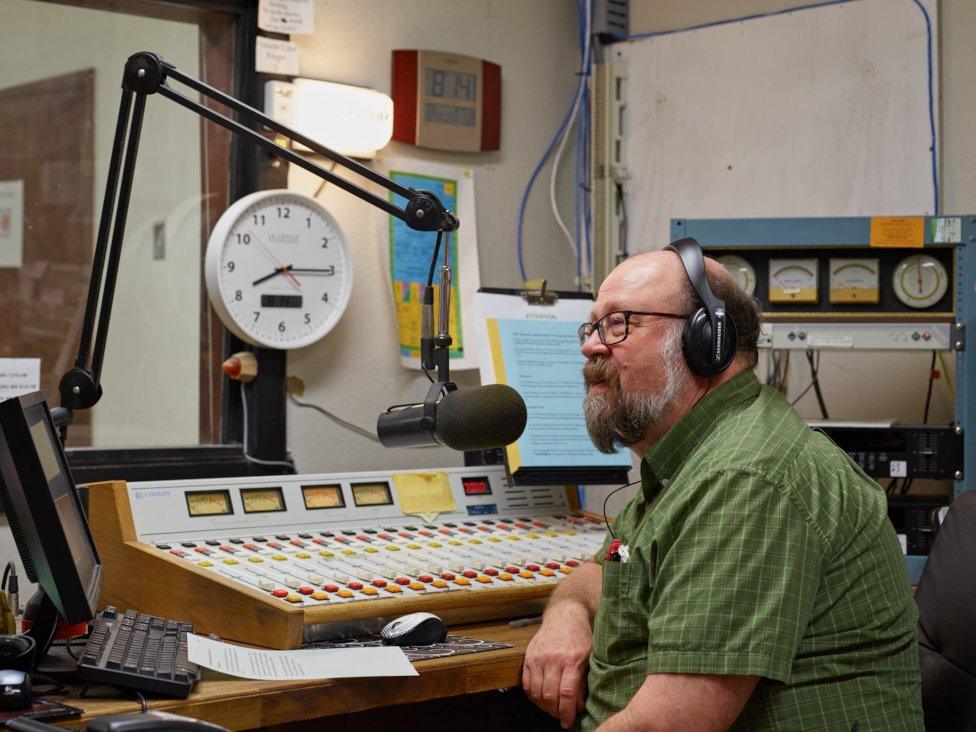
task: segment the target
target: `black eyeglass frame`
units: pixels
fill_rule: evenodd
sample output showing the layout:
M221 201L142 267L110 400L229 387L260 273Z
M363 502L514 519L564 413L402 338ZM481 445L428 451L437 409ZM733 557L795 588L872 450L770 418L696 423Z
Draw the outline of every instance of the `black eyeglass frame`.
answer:
M581 347L585 344L595 329L601 342L605 346L617 345L628 338L630 317L634 315L641 315L680 319L686 319L687 315L671 313L648 311L620 310L610 312L593 322L585 322L580 325L578 331L579 342ZM621 338L608 342L602 324L608 317L622 314L624 317L624 333Z

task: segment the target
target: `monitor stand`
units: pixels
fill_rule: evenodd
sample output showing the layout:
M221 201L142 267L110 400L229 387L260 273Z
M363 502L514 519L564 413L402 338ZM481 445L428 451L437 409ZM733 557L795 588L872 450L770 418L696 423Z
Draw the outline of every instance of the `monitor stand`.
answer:
M67 624L61 617L53 603L43 590L38 590L27 605L33 609L33 617L24 619L30 621L30 627L23 632L35 640L36 646L34 661L34 671L60 681L74 681L77 662L68 653L66 648L51 648L56 635L69 636L84 633L87 628L85 624ZM71 628L76 628L77 633L70 633ZM58 633L59 629L66 632Z

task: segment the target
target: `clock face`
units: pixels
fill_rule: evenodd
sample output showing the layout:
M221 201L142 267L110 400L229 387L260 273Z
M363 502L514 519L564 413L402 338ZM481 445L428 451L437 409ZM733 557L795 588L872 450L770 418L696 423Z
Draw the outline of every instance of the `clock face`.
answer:
M235 202L223 215L211 234L206 257L206 278L210 300L224 324L236 335L248 343L271 348L288 349L309 345L327 334L337 323L347 305L352 285L352 265L341 229L332 215L320 204L310 197L285 190L256 192Z

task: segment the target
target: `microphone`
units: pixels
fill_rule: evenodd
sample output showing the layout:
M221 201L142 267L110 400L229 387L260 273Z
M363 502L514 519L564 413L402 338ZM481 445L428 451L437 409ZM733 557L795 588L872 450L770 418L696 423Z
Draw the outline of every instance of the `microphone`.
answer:
M452 391L440 398L440 390L443 385L435 382L425 402L391 407L377 418L377 434L384 447L408 447L442 445L458 451L482 450L504 446L518 439L525 428L527 413L525 403L517 391L507 385L497 384Z

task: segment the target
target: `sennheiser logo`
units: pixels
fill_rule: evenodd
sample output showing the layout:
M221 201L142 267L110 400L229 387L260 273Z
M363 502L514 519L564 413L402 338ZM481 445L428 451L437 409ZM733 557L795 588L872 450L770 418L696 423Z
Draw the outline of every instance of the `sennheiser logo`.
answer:
M716 309L716 329L715 352L714 358L717 363L722 360L722 346L724 335L724 325L725 313L724 309Z

